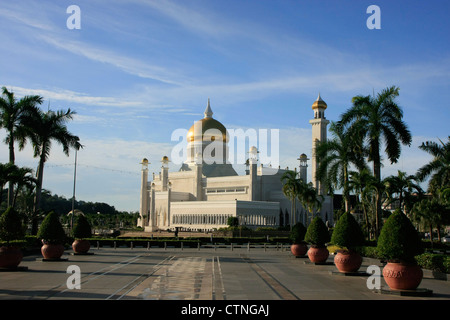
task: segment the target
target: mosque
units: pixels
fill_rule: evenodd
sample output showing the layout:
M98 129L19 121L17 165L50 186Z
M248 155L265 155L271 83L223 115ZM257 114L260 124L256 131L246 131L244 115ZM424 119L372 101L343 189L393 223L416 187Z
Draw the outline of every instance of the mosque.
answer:
M162 167L158 174L153 173L149 182L148 166L149 162L145 157L142 161L140 207L140 216L137 224L147 232L165 230L211 231L228 226L228 218L237 217L240 225L255 229L259 227L280 227L298 221L307 224L307 209L297 201L296 211L291 213L291 202L282 192L281 177L288 169L266 167L258 162L258 150L254 146L249 149L245 175L239 175L226 159L230 137L224 125L213 117L209 99L203 118L194 123L187 135L187 159L176 172L169 172L169 159L166 155L161 159ZM325 117L326 104L319 95L312 105L314 118L309 121L312 126L312 144L327 140L327 126L329 122ZM333 198L325 195L320 182L314 179L313 183L317 191L325 197L319 214L325 222L332 223L333 215ZM301 154L300 159L299 177L307 181L307 155ZM314 148L312 148L311 165L313 178L318 164L314 156ZM215 147L211 150L213 143Z

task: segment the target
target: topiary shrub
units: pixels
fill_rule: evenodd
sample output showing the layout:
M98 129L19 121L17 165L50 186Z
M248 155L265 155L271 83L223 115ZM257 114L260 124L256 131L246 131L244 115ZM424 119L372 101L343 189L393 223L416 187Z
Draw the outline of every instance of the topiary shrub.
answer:
M37 237L45 242L53 244L62 244L66 237L64 230L62 226L56 213L52 211L46 216L41 225L38 232Z
M299 244L303 242L306 232L306 228L300 221L293 226L289 236L289 239L295 244Z
M392 261L402 261L414 263L415 262L414 257L422 253L423 251L423 247L418 233L415 229L410 220L401 211L397 209L386 221L381 231L377 244L377 252L380 257Z
M77 219L77 221L73 229L73 237L76 239L82 239L89 238L92 236L92 232L91 227L87 219L84 215L80 214Z
M339 219L336 224L331 237L331 244L337 246L342 250L354 250L358 247L363 246L365 241L364 236L360 227L358 223L350 212L345 212Z
M12 242L17 243L16 239L17 240L24 240L25 232L21 217L19 215L12 207L8 207L6 211L0 216L0 240L8 246Z
M325 245L330 239L329 233L327 228L325 224L321 218L319 217L315 217L307 229L304 240L313 246L318 247L324 247Z

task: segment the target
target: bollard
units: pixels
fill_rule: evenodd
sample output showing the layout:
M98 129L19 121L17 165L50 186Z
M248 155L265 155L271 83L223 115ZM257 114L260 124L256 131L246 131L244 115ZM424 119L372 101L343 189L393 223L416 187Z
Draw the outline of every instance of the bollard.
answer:
M198 242L198 251L200 251L200 242Z
M147 242L147 250L151 249L150 248L150 242Z
M131 241L130 248L132 251L133 247L133 242Z
M167 247L167 243L165 242L164 242L164 249L165 251Z
M233 243L231 243L231 251L233 251Z
M247 251L250 251L250 242L248 242Z
M99 250L100 245L98 240L97 242L97 250Z
M181 251L183 251L183 242L181 242Z
M116 249L116 241L114 241L114 249Z
M266 252L266 243L264 243L264 252Z

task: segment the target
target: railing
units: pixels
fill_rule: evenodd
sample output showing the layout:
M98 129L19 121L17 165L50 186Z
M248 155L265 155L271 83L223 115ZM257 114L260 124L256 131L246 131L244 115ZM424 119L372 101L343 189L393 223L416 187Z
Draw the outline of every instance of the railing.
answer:
M250 243L252 242L244 243L203 243L197 242L195 246L193 242L185 242L181 241L177 242L170 242L164 241L152 246L150 241L146 242L146 246L142 245L142 241L138 241L139 245L135 247L135 243L133 241L129 242L129 245L118 245L117 241L113 241L112 245L100 245L100 241L96 241L96 249L98 250L102 247L112 247L113 249L122 248L129 248L132 250L138 247L145 248L149 250L157 248L166 250L169 249L180 249L182 252L185 248L185 243L189 244L186 248L201 250L202 249L226 249L232 251L235 249L246 249L248 252L252 249L262 249L265 251L269 250L284 251L290 250L290 244L286 243Z

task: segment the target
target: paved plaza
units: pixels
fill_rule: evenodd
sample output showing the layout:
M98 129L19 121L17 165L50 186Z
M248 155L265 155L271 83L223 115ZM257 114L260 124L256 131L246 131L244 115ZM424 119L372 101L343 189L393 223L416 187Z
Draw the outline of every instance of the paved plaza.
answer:
M435 279L427 272L420 286L433 291L432 297L416 297L377 293L367 288L368 275L346 276L338 275L330 257L328 265L313 265L304 258L294 258L286 248L268 247L212 247L192 248L91 248L92 255L72 255L69 249L62 257L67 260L55 262L43 262L40 255L26 256L20 265L22 270L0 272L0 300L181 300L372 300L450 300L450 281ZM75 287L76 283L72 266L80 270L79 288ZM377 260L364 260L361 270L365 271L369 265L377 263ZM382 276L380 280L382 288L386 286Z

